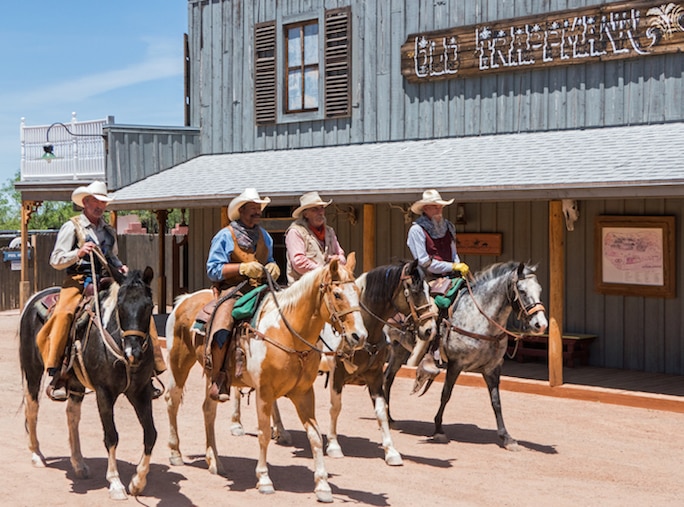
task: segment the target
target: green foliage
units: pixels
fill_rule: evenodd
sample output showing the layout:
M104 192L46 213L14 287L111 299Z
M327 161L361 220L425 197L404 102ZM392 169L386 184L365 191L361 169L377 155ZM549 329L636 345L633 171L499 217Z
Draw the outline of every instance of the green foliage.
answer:
M20 179L20 172L16 171L14 179L7 179L0 189L0 229L5 230L19 230L21 226L21 197L19 192L15 190L14 183Z
M146 228L147 232L151 234L155 234L158 233L158 226L156 213L151 210L132 210L130 211L122 211L118 212L119 216L123 216L131 214L137 215L141 223L142 227ZM183 218L180 209L173 209L169 211L166 223L167 227L167 231L169 231L177 224L181 223Z

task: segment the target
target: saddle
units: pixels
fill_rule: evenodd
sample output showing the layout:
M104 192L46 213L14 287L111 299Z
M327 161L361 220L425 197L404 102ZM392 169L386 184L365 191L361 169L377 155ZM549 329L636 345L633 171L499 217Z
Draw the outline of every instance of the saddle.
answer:
M430 282L430 292L437 306L441 310L447 310L452 305L459 293L465 286L465 281L462 277L454 278L443 277Z

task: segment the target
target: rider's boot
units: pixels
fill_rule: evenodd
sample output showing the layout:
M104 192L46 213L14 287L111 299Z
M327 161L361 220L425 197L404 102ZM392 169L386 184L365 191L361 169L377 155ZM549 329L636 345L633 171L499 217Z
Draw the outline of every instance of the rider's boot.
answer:
M66 381L67 377L62 372L61 368L49 368L48 373L51 378L46 390L47 396L54 401L66 401L68 398L67 383Z
M151 380L152 386L152 400L159 398L164 392L163 384L159 381L158 376L162 374L167 368L161 348L154 320L152 318L150 325L150 329L149 331L152 344L154 361L154 376ZM162 388L157 387L153 381L156 377Z
M212 381L209 391L209 397L215 401L224 402L229 400L229 387L226 382L227 378L225 366L228 344L230 333L228 330L222 329L213 334L211 348L211 363L212 367L211 374Z

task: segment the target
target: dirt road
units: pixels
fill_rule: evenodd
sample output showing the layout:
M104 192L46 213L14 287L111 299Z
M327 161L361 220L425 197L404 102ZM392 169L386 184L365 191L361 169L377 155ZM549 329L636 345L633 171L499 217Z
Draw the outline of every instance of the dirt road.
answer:
M582 505L619 506L629 505L652 506L680 505L683 500L684 441L678 436L684 420L681 414L509 392L501 393L507 428L523 447L519 452L509 452L498 446L495 423L486 389L458 386L444 416L445 430L451 441L447 444L431 443L432 419L440 401L438 384L422 398L408 395L411 380L397 379L393 393L393 416L399 421L393 433L394 443L403 456L404 466L391 468L383 463L380 435L365 387L346 387L339 431L346 459L325 459L336 504L413 507L420 505L482 506L573 506ZM226 423L218 429L219 451L227 476L212 476L206 470L201 412L201 376L196 367L180 411L181 449L185 452L186 466L169 466L167 445L168 425L164 401L155 401L155 421L159 434L147 487L137 503L147 506L296 506L315 504L311 455L308 442L288 400L281 401L284 422L293 432L293 447L269 446L270 471L277 493L265 497L254 490L257 450L254 405L243 407L243 419L248 435L234 438L228 431L228 406L219 408L219 421ZM42 450L48 461L46 469L32 467L23 426L22 389L18 360L18 312L0 312L0 381L5 390L0 402L0 441L2 445L3 506L87 506L113 504L107 493L106 454L93 394L85 399L81 427L82 450L91 468L91 479L77 480L71 470L64 405L43 397L38 427ZM142 433L130 406L121 398L115 409L121 443L117 454L121 477L126 485L142 452ZM321 377L317 382L318 419L324 434L328 426L327 394Z

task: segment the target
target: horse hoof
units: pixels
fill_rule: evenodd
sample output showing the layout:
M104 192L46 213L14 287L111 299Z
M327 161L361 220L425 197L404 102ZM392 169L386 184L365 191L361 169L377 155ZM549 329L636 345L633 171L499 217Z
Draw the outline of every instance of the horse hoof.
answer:
M403 464L403 460L400 454L396 450L392 452L388 452L385 458L385 461L387 465L392 466L402 466Z
M146 485L146 481L142 481L135 477L131 481L129 485L129 490L131 495L135 496L139 496L143 491Z
M331 446L329 445L326 450L326 454L328 457L336 459L345 457L343 453L343 452L339 446Z
M109 489L109 495L111 500L122 501L128 498L124 487L121 485L116 486L112 484Z
M240 424L235 424L230 427L230 431L231 435L236 436L244 436L245 432L244 427Z
M179 456L171 456L169 459L169 463L174 466L180 466L184 465L184 462L182 456L178 455Z
M435 443L448 443L448 439L444 433L438 433L434 435L433 435L431 440Z
M333 496L331 491L317 491L315 492L318 502L325 503L332 503L333 501Z
M259 486L259 493L264 494L274 494L275 490L272 484L270 485L263 485Z
M37 453L33 452L32 455L31 461L33 466L37 468L45 468L47 465L45 460L42 454L41 453Z
M292 444L292 438L289 432L276 432L274 436L274 439L277 444L277 445L284 446L291 446Z
M520 451L522 448L518 443L516 440L511 439L511 440L507 442L504 444L504 448L509 451L516 452Z

